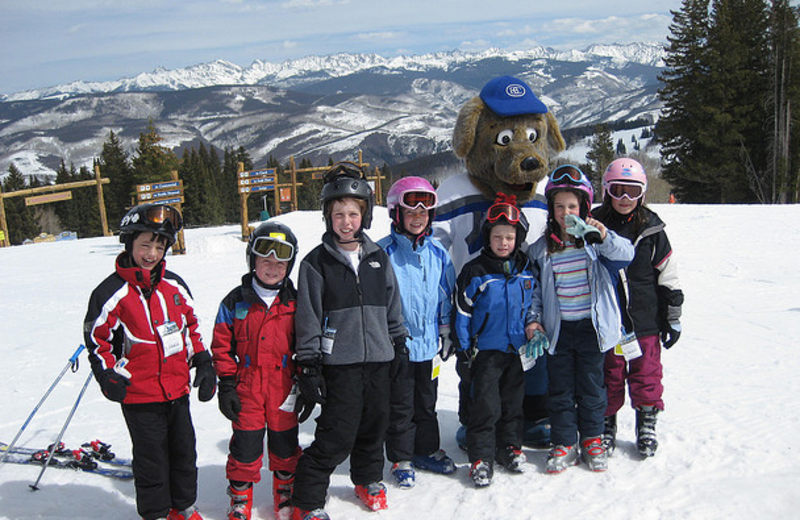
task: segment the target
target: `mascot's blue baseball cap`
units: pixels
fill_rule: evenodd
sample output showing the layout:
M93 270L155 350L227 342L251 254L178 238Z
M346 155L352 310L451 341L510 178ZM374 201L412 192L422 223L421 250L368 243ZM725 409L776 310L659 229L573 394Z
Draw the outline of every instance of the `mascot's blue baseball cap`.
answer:
M547 108L533 93L528 85L521 80L511 76L501 76L488 82L481 91L480 98L493 112L502 117L529 114L543 114L548 112Z

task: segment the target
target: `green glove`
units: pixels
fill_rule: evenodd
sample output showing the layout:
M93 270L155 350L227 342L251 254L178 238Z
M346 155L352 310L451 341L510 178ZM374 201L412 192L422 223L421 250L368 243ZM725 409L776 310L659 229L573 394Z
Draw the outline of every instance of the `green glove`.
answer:
M526 357L535 359L542 356L549 347L549 342L546 335L537 329L531 339L529 339L523 347L524 351Z

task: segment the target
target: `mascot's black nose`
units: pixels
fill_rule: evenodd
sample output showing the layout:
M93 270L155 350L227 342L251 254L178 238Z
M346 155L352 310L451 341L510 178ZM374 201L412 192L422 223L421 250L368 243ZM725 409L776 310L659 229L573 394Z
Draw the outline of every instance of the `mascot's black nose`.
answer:
M540 168L540 164L539 160L534 157L528 157L521 161L520 166L522 170L527 171L531 171Z

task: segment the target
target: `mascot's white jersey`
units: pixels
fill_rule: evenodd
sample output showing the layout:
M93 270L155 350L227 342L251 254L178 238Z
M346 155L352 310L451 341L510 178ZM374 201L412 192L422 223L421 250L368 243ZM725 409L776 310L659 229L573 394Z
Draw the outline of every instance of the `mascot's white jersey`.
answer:
M434 235L449 252L457 275L467 262L478 255L482 246L480 232L485 213L495 200L488 200L470 181L468 173L464 172L450 176L437 188L438 202L435 221L432 225ZM547 208L544 192L546 178L538 184L535 198L522 205L522 209L529 223L529 230L527 236L527 243L521 246L524 252L528 243L533 243L542 235L547 221Z

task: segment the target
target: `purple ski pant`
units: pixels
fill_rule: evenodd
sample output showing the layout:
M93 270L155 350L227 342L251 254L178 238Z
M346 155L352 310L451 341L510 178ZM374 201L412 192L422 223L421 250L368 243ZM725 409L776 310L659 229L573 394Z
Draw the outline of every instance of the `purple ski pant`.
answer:
M661 362L661 346L658 335L637 338L643 355L627 363L623 356L614 354L613 350L606 353L604 371L605 383L607 390L608 403L605 416L615 415L623 407L625 400L625 384L627 379L632 408L636 408L643 405L652 405L660 410L664 410L664 404L662 399L663 389L662 383L663 369Z

